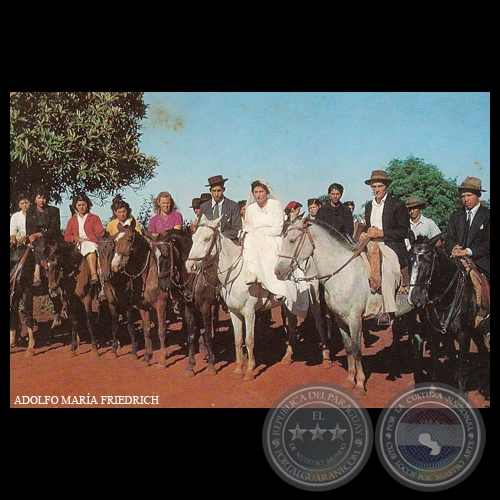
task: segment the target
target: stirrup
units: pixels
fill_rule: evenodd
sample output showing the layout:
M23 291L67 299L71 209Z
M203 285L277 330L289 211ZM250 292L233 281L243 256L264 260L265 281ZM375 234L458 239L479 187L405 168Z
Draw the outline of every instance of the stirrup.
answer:
M390 326L391 322L390 314L388 313L380 313L377 319L377 325L380 326Z

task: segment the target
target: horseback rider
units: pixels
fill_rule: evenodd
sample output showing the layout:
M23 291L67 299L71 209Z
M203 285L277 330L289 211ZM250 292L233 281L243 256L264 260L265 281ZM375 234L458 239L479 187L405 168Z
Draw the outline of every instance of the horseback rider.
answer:
M390 315L397 311L396 300L396 293L401 283L403 270L406 268L404 275L408 276L407 270L409 258L405 242L410 229L410 225L406 206L402 201L386 192L392 181L384 170L373 170L370 178L364 182L373 189L374 199L365 206L365 214L366 228L361 234L359 240L363 241L369 239L376 242L382 255L382 263L380 268L381 278L381 291L383 299L384 311L378 318L378 325L390 325L391 319Z

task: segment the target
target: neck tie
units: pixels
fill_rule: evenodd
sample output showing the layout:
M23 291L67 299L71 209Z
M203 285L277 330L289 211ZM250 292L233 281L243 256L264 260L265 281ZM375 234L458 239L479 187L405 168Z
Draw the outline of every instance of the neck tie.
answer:
M217 219L219 216L219 204L217 201L214 206L213 213L213 219Z
M468 230L470 229L471 221L471 210L468 210L467 219Z

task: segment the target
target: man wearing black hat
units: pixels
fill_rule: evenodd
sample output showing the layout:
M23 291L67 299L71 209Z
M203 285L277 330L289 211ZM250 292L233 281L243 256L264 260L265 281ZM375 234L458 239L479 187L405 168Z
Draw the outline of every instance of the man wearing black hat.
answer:
M470 257L480 270L484 272L489 282L490 268L490 210L481 204L479 199L483 191L480 179L473 177L467 177L458 188L463 207L451 214L447 230L445 244L446 251L451 258Z
M198 220L204 215L210 220L214 220L222 216L219 226L221 232L235 243L238 241L238 234L242 227L241 214L237 203L229 199L224 196L225 188L225 182L229 179L224 179L222 175L218 175L209 178L207 187L210 187L211 199L202 203L200 207L200 212Z

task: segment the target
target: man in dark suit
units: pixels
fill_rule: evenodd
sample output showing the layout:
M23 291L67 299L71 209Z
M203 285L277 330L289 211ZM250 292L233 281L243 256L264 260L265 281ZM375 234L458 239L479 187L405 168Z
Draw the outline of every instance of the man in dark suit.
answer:
M407 269L409 262L409 257L405 242L410 230L410 224L407 209L403 201L387 193L387 189L392 181L388 177L386 172L381 170L374 170L365 184L370 185L374 195L374 200L365 206L365 215L366 227L359 237L360 241L371 239L379 243L379 248L383 255L381 271L382 287L382 293L385 312L379 317L378 324L383 325L390 324L390 319L387 313L392 313L396 312L395 296L401 282L401 274L407 275ZM399 263L399 269L394 269L397 265L387 267L394 254L386 251L386 247L392 249L397 256ZM406 280L402 280L404 285Z
M479 199L483 191L480 179L468 176L458 188L463 205L464 207L452 213L448 224L445 242L445 249L452 258L469 257L486 276L489 283L490 277L490 210L481 204Z
M219 226L221 232L235 243L237 243L239 232L242 228L241 216L238 204L224 196L225 188L225 182L229 179L224 179L222 175L217 175L209 178L206 187L210 187L211 199L202 203L200 207L200 212L198 221L204 214L210 221L222 216Z

